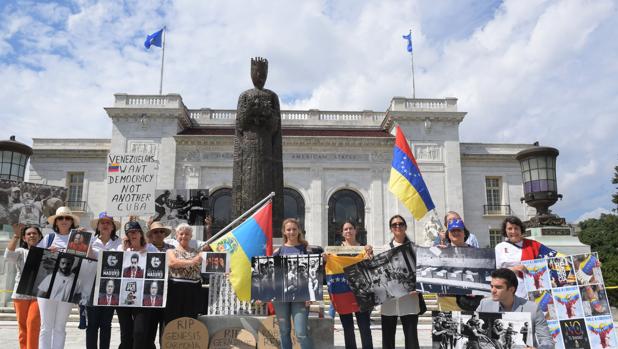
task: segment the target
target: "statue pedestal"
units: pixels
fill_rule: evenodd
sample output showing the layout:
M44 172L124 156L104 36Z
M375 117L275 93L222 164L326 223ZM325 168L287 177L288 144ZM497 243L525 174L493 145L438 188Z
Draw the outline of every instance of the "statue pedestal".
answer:
M545 245L566 255L589 253L591 251L589 245L583 244L575 234L573 227L566 225L562 226L545 226L530 228L526 228L526 235L529 239L538 241Z

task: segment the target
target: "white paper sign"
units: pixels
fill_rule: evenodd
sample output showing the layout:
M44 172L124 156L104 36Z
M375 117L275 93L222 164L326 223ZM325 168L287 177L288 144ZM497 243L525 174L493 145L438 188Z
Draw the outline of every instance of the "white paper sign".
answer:
M154 214L155 210L155 198L156 176L158 168L158 163L153 155L127 154L115 154L111 153L108 155L107 168L107 213L112 216L126 217L130 215L141 215L145 216Z

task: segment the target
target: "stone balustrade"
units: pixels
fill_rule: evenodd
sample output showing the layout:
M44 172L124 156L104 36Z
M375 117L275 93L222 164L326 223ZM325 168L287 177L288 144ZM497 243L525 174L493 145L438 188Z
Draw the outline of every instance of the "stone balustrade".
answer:
M426 98L418 98L414 99L402 97L394 97L391 102L390 111L442 111L457 112L457 99L455 98L432 99Z

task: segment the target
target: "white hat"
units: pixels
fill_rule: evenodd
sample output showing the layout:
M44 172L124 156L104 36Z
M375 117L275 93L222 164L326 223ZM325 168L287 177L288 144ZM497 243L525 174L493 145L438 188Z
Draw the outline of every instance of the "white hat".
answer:
M69 207L64 206L60 206L56 211L56 214L49 217L48 218L48 223L53 225L57 217L71 217L73 220L76 226L78 226L80 222L80 218L72 213L72 212Z

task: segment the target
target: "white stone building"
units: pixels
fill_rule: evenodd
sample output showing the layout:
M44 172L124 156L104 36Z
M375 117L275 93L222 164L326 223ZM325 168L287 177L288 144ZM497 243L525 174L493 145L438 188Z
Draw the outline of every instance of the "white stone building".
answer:
M434 99L410 99L394 97L384 112L300 110L282 111L285 208L287 215L303 220L309 243L326 246L336 240L337 226L345 218L357 219L366 232L366 242L376 246L386 243L391 236L387 224L390 216L399 213L407 218L409 235L422 242L424 221L414 222L412 216L388 189L394 138L390 133L394 123L400 124L409 141L440 216L449 210L460 211L469 230L476 234L482 247L501 241L499 229L503 218L511 213L525 219L531 214L519 200L523 195L521 172L515 154L531 145L508 144L460 143L459 126L467 113L458 111L456 98ZM230 219L228 211L232 178L232 163L235 110L191 109L185 106L180 95L170 94L161 96L116 94L114 106L105 108L113 124L112 135L101 134L92 139L34 139L28 181L69 187L70 205L88 220L106 208L106 155L110 152L132 151L155 154L160 162L157 188L196 189L207 188L210 192L210 205L217 226L221 227Z

